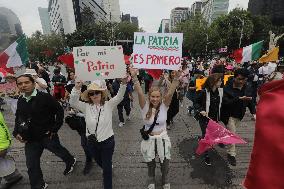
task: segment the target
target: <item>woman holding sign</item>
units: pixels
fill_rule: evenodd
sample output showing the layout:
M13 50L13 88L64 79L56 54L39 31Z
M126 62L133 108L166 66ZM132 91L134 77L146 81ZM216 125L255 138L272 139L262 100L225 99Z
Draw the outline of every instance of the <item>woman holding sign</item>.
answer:
M141 144L141 151L145 161L147 162L148 170L149 182L148 189L155 189L155 170L156 164L155 159L157 154L160 160L162 175L162 179L163 189L170 189L170 185L168 180L168 176L170 155L171 143L169 138L167 134L166 124L167 116L167 112L169 107L172 100L173 95L179 83L180 72L177 72L167 92L163 98L162 93L158 87L151 87L148 94L148 102L143 93L142 89L138 80L137 75L138 70L130 69L131 74L133 79L134 87L138 94L139 104L141 109L144 125L142 129L140 130L143 140Z
M107 88L104 80L96 80L91 84L88 87L81 95L82 82L77 82L72 90L69 101L71 106L79 110L85 114L86 128L86 134L88 141L88 147L90 152L99 166L103 169L103 177L104 189L112 189L112 158L114 150L115 145L114 134L112 126L112 111L123 99L126 88L127 78L124 78L121 85L117 95L108 101L107 100ZM80 95L85 102L79 101Z

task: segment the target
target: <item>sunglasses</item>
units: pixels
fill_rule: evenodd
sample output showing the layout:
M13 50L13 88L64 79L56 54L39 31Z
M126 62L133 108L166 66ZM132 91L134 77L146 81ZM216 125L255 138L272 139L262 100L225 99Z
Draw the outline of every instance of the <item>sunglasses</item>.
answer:
M101 94L101 91L92 91L94 92L90 92L89 91L88 96L92 96Z

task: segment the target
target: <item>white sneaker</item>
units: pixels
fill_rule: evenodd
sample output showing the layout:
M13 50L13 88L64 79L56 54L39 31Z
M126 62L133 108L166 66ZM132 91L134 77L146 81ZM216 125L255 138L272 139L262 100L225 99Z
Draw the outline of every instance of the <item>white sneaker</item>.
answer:
M170 184L169 183L164 185L163 184L163 189L170 189Z
M129 121L130 121L130 116L127 116L126 120Z
M122 127L126 124L124 122L120 122L118 126L121 127Z
M155 184L149 184L147 188L148 189L155 189Z

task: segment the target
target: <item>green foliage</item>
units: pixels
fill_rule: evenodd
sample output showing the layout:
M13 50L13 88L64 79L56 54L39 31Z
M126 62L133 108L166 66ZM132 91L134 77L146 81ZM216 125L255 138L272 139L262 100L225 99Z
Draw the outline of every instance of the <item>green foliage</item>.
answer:
M261 16L252 16L248 11L240 9L234 9L227 15L223 15L218 18L210 25L199 15L192 17L185 21L177 25L174 32L180 32L184 34L184 41L183 45L187 52L189 51L192 56L200 55L211 52L216 52L220 48L227 46L228 48L228 54L234 50L239 48L241 33L243 28L243 34L241 42L241 47L243 47L259 41L264 40L266 47L268 47L269 37L268 31L272 30L275 34L280 34L284 32L284 27L273 26L269 17L260 15ZM284 41L283 38L280 43Z
M52 33L51 35L42 35L40 31L36 31L31 37L27 38L27 44L30 57L30 59L34 61L36 60L48 62L49 61L55 61L59 55L61 55L64 51L64 41L61 35L59 34Z

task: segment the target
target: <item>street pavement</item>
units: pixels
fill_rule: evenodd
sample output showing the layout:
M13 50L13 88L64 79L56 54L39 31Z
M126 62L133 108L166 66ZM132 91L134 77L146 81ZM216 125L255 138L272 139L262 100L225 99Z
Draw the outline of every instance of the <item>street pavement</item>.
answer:
M228 166L226 155L226 150L217 147L209 153L212 160L212 166L206 166L200 157L194 154L197 144L198 137L201 132L197 123L192 117L187 114L186 107L191 103L185 98L183 107L180 107L180 111L174 120L173 128L168 132L171 139L172 145L169 179L171 184L171 189L239 189L246 174L250 158L250 154L252 149L254 133L254 121L251 121L251 115L247 114L237 131L240 136L248 142L248 144L242 145L237 145L237 167ZM117 110L115 109L113 115L113 125L116 144L113 159L113 179L114 189L147 189L147 167L140 152L140 145L141 139L139 130L142 126L142 122L136 93L134 95L136 98L131 114L131 120L127 122L123 128L118 128L118 122ZM70 152L76 156L78 162L73 172L67 176L62 175L66 165L57 157L45 149L41 161L41 165L45 181L49 184L49 189L102 189L102 170L95 163L90 174L86 176L82 175L85 159L84 153L80 145L80 138L77 133L64 124L59 133L61 142ZM13 139L13 146L10 153L15 159L19 170L25 178L19 183L12 189L30 189L25 159L23 144ZM12 131L14 124L14 115L5 107L4 115L7 123ZM157 163L156 176L156 189L162 188L161 183L161 172Z

